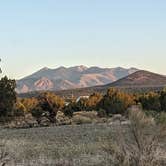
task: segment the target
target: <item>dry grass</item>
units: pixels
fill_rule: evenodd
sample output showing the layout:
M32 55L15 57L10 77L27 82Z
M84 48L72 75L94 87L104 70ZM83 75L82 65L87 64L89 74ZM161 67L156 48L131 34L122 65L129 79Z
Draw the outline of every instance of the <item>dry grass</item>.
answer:
M147 118L142 112L134 110L136 111L130 113L130 124L123 124L120 120L112 123L94 124L73 125L73 120L70 126L60 126L39 128L19 129L1 129L0 136L0 143L1 161L0 165L5 164L11 166L76 166L149 166L165 166L161 162L165 162L164 154L166 156L165 151L166 147L164 130L161 126L157 126L154 122L152 118ZM95 118L95 112L83 113L85 112L75 113L74 117L79 119L78 122L83 121L84 124L87 119L91 123ZM62 122L69 120L61 113L59 113L58 115L59 123L62 119Z
M117 127L117 133L115 133L115 138L117 135L118 139L114 142L107 142L104 147L105 151L110 154L109 158L110 162L113 165L130 166L164 166L166 163L166 146L165 142L166 138L166 130L165 125L163 126L157 126L154 121L152 117L148 117L140 110L131 110L129 114L129 118L131 123L129 126L129 130L128 134L130 134L130 137L126 137L124 131L123 132L123 127L120 122L118 126Z
M9 165L24 165L31 166L31 165L35 166L42 165L40 166L51 165L61 165L66 166L70 165L75 166L84 166L95 165L102 166L104 161L105 152L102 152L101 146L102 142L107 136L111 129L108 125L82 125L80 126L64 126L44 128L17 129L2 129L0 135L0 142L3 142L3 140L6 140L5 148L7 153L11 156Z

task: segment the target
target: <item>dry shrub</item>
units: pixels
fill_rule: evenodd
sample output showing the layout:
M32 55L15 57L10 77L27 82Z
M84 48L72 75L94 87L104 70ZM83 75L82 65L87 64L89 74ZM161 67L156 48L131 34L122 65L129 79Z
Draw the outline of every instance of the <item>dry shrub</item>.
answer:
M58 112L56 117L57 121L57 125L71 125L72 121L69 117L65 116L63 112L59 111Z
M92 120L90 118L80 115L75 115L72 120L74 124L79 124L77 125L82 124L87 124L92 123Z
M6 147L6 141L2 140L0 144L0 166L5 166L10 160L11 159L9 155L8 150Z
M104 146L104 150L108 153L110 157L110 161L112 165L131 166L164 166L166 163L164 156L165 147L162 148L162 144L163 142L166 138L166 130L165 126L157 126L154 122L153 118L149 117L148 117L140 110L131 110L129 114L130 123L129 127L129 131L130 135L128 140L126 139L124 131L121 124L118 125L119 129L117 127L118 133L117 135L118 137L115 142L110 142Z
M13 118L13 120L7 123L6 123L5 127L8 128L29 128L38 126L36 120L30 115L32 114L27 114L23 117L17 117Z
M96 123L98 120L99 119L97 115L97 112L95 111L85 112L87 111L83 111L79 112L75 112L73 116L72 120L74 124L83 124Z
M76 112L75 111L74 116L77 115L86 117L91 119L95 119L98 118L97 113L96 111L88 111L90 112L84 111L80 111L82 112Z
M139 166L154 166L161 165L160 160L160 156L162 156L163 152L161 148L161 139L164 138L162 139L166 138L166 131L164 126L157 126L155 123L153 118L151 117L147 117L141 110L133 111L131 110L129 114L129 117L131 122L130 129L131 127L131 132L133 135L135 143L135 145L132 149L132 153L136 153L135 154L133 157L136 163L138 163Z

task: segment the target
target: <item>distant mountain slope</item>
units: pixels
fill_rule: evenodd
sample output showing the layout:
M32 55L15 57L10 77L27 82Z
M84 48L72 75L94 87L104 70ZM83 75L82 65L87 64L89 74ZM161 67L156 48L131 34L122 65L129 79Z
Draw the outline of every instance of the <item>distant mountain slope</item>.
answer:
M130 75L116 81L110 84L109 84L105 86L111 87L109 86L114 87L114 86L118 87L136 87L141 86L146 87L150 86L153 87L166 86L166 76L165 76L158 74L147 71L141 70L139 71L138 71Z
M103 85L114 82L115 81L139 70L135 68L133 68L127 69L119 67L115 68L106 68L94 67L78 66L74 66L76 67L71 67L67 68L63 67L60 67L56 69L52 69L46 68L46 67L38 71L33 74L22 79L17 81L17 92L20 93L24 93L33 91L46 90L54 90L52 91L59 90L74 89L79 88L90 87L94 86Z

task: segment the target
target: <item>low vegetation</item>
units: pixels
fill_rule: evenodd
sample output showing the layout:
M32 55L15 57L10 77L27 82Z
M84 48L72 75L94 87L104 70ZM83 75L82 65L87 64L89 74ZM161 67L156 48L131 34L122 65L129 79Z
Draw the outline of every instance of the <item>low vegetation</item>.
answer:
M16 97L15 88L16 85L14 80L11 80L5 77L0 80L0 116L1 122L7 122L11 121L20 120L20 123L24 122L24 124L32 122L32 119L35 120L38 126L43 126L43 121L46 125L53 124L66 124L66 122L58 123L57 116L57 112L62 112L66 117L63 119L69 119L67 123L75 121L77 124L85 122L88 123L96 121L96 117L94 121L90 118L75 115L76 112L97 112L98 117L101 118L110 117L115 114L120 114L124 116L128 116L128 109L133 105L140 105L147 115L151 115L155 118L157 122L165 122L166 104L166 90L158 92L151 92L143 94L132 94L126 93L114 88L110 88L104 96L99 93L94 93L88 98L79 97L79 100L75 98L68 99L66 104L66 100L57 96L53 92L48 92L40 93L37 97L33 98L25 98L21 99ZM33 127L33 123L28 126Z
M166 105L166 91L164 90L156 93L152 92L144 94L128 94L114 88L110 88L104 96L98 93L93 94L88 98L84 98L76 99L72 98L66 102L63 98L61 98L50 92L40 93L38 97L21 99L16 97L15 88L15 81L5 77L0 80L0 116L2 127L0 134L0 164L4 166L9 165L46 166L44 165L83 166L108 166L112 165L133 166L162 166L166 165ZM4 128L4 124L11 128ZM23 128L18 130L12 128Z
M124 126L123 127L120 123L117 129L117 133L115 133L114 137L118 137L120 139L115 139L115 141L111 142L111 140L105 144L104 145L104 150L108 153L110 154L110 165L132 166L161 166L166 164L166 157L165 159L166 153L165 148L166 130L166 125L157 125L152 117L147 117L144 112L143 112L137 108L136 109L134 108L135 109L130 109L129 114L130 123L128 127L129 131L130 139L127 138L123 130Z
M69 166L90 166L94 165L99 166L111 166L109 165L118 166L165 166L166 162L166 155L165 150L166 146L165 142L166 138L165 128L161 125L156 125L152 117L148 117L139 109L134 107L130 109L129 118L132 123L124 124L118 119L116 123L88 124L82 124L79 119L78 121L80 125L60 126L43 128L19 129L2 129L0 135L1 151L1 162L5 165L13 165L36 166L40 165L43 166L49 165L50 166L58 165ZM77 112L75 117L82 116L90 119L97 115L95 113L87 115L86 113L81 112Z

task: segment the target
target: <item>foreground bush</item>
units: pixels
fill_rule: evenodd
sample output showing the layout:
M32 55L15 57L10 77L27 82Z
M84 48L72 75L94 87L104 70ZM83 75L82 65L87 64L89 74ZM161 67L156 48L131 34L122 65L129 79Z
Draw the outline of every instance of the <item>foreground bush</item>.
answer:
M166 112L166 89L165 89L160 93L160 97L159 100L160 98L161 110L165 112Z
M118 133L117 135L119 139L116 139L116 142L110 142L104 146L104 150L108 153L110 154L110 162L112 165L131 166L164 166L166 162L164 158L164 148L163 150L161 144L166 138L166 126L160 126L162 125L157 126L154 122L154 118L148 117L140 110L131 110L129 114L129 118L131 123L129 126L130 131L132 139L128 140L127 140L123 134L123 132L121 124L119 126Z
M156 123L159 125L166 125L166 112L162 112L158 114L155 116Z

